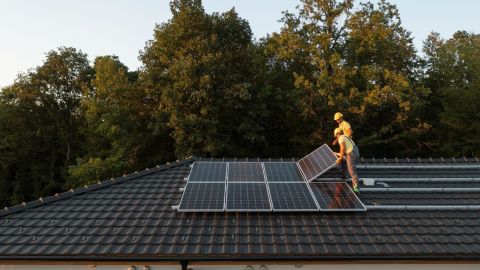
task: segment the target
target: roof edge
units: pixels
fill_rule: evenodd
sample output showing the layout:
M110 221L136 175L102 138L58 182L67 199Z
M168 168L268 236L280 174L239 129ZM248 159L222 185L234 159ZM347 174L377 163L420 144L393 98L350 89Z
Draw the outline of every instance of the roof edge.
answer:
M99 181L99 182L91 185L78 188L67 191L43 198L41 197L37 200L26 202L10 207L6 207L0 210L0 217L4 217L11 214L20 212L29 209L35 208L45 204L65 199L77 195L96 190L106 187L124 182L128 180L132 180L140 177L162 171L182 165L193 161L195 159L186 159L182 161L168 162L162 165L158 165L152 168L147 168L142 171L124 175L120 177L110 179L110 180ZM0 256L0 260L2 259Z
M202 262L215 261L219 262L224 261L298 261L325 261L346 260L350 261L355 260L364 261L368 260L377 261L387 261L396 260L413 261L418 260L453 261L480 261L480 255L402 255L398 256L390 255L370 255L366 256L356 255L351 256L345 255L330 255L308 256L304 255L294 256L280 256L276 255L243 257L245 256L200 256L141 256L130 257L116 256L90 256L0 256L0 261L11 260L26 260L49 261L113 261L150 262L154 261L163 262L182 262L186 261L191 262Z
M361 157L360 161L356 164L380 164L378 165L387 164L409 164L413 165L418 164L438 164L436 165L445 164L456 164L460 165L475 164L480 164L480 159L477 157L453 157L447 158L439 157L434 158L430 157L426 158L427 157L407 158L409 157L401 158L389 158ZM196 157L195 159L199 161L212 161L237 162L241 161L264 162L274 161L275 162L297 162L300 158L291 157L289 158L283 158L279 157L275 158L267 157L269 158L261 157L212 157L208 158L202 157Z

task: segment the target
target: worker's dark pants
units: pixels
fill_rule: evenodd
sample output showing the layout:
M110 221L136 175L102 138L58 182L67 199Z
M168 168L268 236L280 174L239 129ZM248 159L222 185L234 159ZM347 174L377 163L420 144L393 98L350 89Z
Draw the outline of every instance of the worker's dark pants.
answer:
M355 187L358 183L358 177L356 169L356 158L354 152L349 152L351 153L346 154L341 163L342 171L342 173L345 177L347 170L350 175L354 184Z

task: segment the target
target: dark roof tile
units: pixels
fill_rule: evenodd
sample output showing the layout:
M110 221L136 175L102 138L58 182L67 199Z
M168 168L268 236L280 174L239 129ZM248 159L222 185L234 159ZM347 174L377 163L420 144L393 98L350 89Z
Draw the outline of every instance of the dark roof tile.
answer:
M107 256L131 258L137 256L193 256L197 258L208 258L212 256L230 258L245 258L249 256L276 256L276 258L296 256L376 256L381 259L386 255L395 257L432 255L455 258L459 256L480 256L480 221L477 211L449 211L443 210L421 211L388 210L384 211L368 211L364 213L181 213L173 210L172 205L178 204L182 193L177 189L183 186L190 169L187 162L158 168L68 192L4 210L0 223L0 256L20 255L63 256L70 258L83 255ZM389 192L363 192L360 197L365 204L405 204L418 205L425 204L444 205L461 204L480 205L480 192L449 193ZM432 176L480 177L480 169L462 170L456 169L428 170L360 169L361 176L385 177L412 176L428 177ZM400 187L439 187L436 183L410 182ZM455 182L446 184L457 187L474 187L468 182ZM339 171L334 169L326 174L337 177ZM375 164L392 164L379 160L375 160Z

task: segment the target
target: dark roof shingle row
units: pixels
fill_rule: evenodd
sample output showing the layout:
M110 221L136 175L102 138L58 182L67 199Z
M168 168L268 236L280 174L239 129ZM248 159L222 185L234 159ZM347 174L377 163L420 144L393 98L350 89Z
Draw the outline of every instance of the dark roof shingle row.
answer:
M44 199L42 203L29 203L25 206L4 211L0 220L0 258L27 258L31 259L49 257L72 259L84 257L102 259L111 258L115 259L150 258L162 259L183 258L197 259L272 258L280 259L341 257L348 258L422 258L432 256L440 258L480 258L480 220L478 211L431 210L427 211L383 210L349 213L227 213L180 213L171 208L178 204L182 194L179 188L184 187L190 168L191 160L149 170L87 188ZM480 192L447 193L430 193L408 192L399 193L365 192L359 196L366 205L416 204L439 205L480 205ZM465 170L459 169L449 169L449 174L459 177L480 177L480 169ZM395 170L361 169L359 175L390 177ZM398 182L401 187L425 187L426 182ZM327 173L332 177L338 177L339 171L335 169ZM407 177L415 177L415 171L404 171ZM466 182L461 187L471 187L476 183ZM391 187L397 187L396 182L388 182ZM439 176L433 169L429 174Z

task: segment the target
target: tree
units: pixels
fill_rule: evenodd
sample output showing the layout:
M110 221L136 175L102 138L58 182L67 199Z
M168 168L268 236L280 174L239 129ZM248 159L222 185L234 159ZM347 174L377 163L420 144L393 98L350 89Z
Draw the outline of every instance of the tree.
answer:
M392 153L412 153L419 150L422 146L418 137L430 126L415 113L424 107L424 96L429 92L416 82L419 65L410 34L402 27L397 8L384 1L380 1L377 8L371 3L361 4L359 10L353 11L352 1L303 0L298 16L287 12L283 20L285 24L280 33L276 33L267 39L267 46L272 54L271 58L277 65L289 70L293 77L293 87L299 94L298 106L301 108L300 115L303 119L305 135L309 138L305 148L311 150L314 146L331 138L331 130L335 124L332 119L333 112L341 111L353 119L355 133L365 155L392 155ZM410 147L412 141L416 147Z
M152 120L151 109L154 104L139 84L137 72L129 72L127 67L119 61L117 56L103 56L96 58L94 63L95 77L93 81L93 88L88 90L82 101L82 106L87 124L84 131L87 141L85 146L86 154L77 160L77 164L71 167L69 172L71 176L68 185L73 187L90 182L117 176L131 171L138 170L172 159L172 142L167 132L154 132L151 126Z
M206 156L245 155L256 153L255 149L264 142L261 128L255 121L257 112L250 107L255 101L257 93L251 86L251 80L253 76L251 51L252 47L252 35L248 23L239 17L233 9L222 14L205 14L201 1L181 0L171 1L172 20L156 27L154 40L150 41L141 55L144 66L144 72L141 76L150 95L159 99L155 114L161 122L166 118L176 144L176 154L182 158L192 155Z
M400 16L396 7L385 1L380 1L377 7L370 3L361 4L360 9L352 14L347 22L348 33L345 46L345 64L348 70L347 75L347 83L344 94L338 102L340 108L354 116L356 129L356 133L360 135L358 141L367 154L373 156L386 156L399 155L406 156L418 153L425 153L430 150L424 140L431 126L424 117L422 113L426 105L425 101L429 91L418 82L422 66L414 48L409 32L402 27Z
M291 76L293 76L293 88L297 93L297 105L300 109L299 122L303 124L301 133L297 135L304 144L304 152L308 152L314 145L331 137L329 130L333 127L331 117L337 94L345 85L346 71L342 62L342 51L345 41L346 31L344 27L353 5L351 0L342 1L304 0L297 16L286 12L283 19L284 25L280 33L275 33L267 39L267 47L272 59L276 64L290 70Z
M35 69L19 76L13 85L4 89L0 94L1 113L0 124L0 178L0 182L9 191L0 200L4 203L12 204L40 197L62 190L66 177L66 170L73 158L79 154L82 140L78 130L83 124L83 117L79 109L79 105L83 90L90 82L92 73L86 55L76 49L63 47L48 53L43 64Z
M431 108L436 113L438 121L436 127L437 134L435 137L440 153L450 156L455 156L459 154L467 156L475 156L480 154L480 144L477 139L476 133L480 132L478 107L480 94L480 57L478 53L480 46L480 35L459 31L450 39L445 41L436 33L431 34L424 45L427 67L425 81L435 95L431 97L432 103L439 104Z
M300 117L301 111L298 105L298 101L300 97L299 93L294 90L294 80L291 71L275 59L275 53L272 45L264 40L256 44L256 49L254 55L254 63L253 67L255 71L253 78L253 88L258 90L256 102L249 107L256 112L256 120L261 126L263 130L265 145L261 148L256 148L257 151L256 156L275 157L291 157L298 156L304 153L305 132L303 132L303 128L309 125Z

